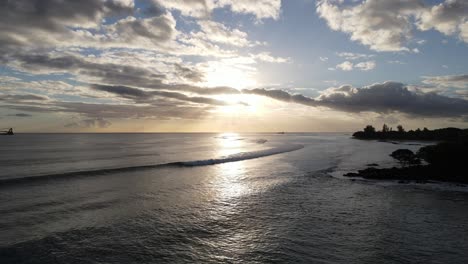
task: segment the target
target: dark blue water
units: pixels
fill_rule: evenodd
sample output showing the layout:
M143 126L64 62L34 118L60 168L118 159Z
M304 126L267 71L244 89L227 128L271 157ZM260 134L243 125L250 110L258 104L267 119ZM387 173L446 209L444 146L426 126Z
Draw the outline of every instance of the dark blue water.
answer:
M0 263L292 263L465 263L468 259L468 193L466 188L442 184L422 185L403 185L391 182L351 181L340 177L341 172L363 167L367 163L377 162L384 166L393 164L387 153L403 146L379 142L349 140L349 135L331 134L302 134L290 135L256 134L234 135L194 134L122 134L118 135L22 135L0 138ZM197 160L197 166L167 166L163 164ZM210 160L226 161L237 156L234 162L205 162ZM11 179L25 178L19 182Z

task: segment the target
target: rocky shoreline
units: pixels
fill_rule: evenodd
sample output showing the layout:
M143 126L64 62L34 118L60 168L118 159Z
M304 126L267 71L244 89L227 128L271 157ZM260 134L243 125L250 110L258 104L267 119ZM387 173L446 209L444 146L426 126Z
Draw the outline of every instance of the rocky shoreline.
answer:
M419 139L424 140L431 138L438 140L445 140L434 145L421 147L416 154L407 149L399 149L389 155L400 162L401 167L383 168L375 168L379 164L367 164L368 168L344 174L343 176L351 178L360 178L376 180L396 180L400 183L407 183L411 182L422 183L427 183L432 181L443 182L449 182L463 184L468 184L468 175L466 167L468 163L468 134L466 129L446 128L448 129L428 130L418 130L427 135ZM383 131L379 132L373 131L367 126L364 131L354 133L353 137L357 139L374 139L383 140L394 139L398 136L403 139L413 139L418 140L419 138L415 136L415 132L406 132L402 131L395 133L385 132L385 124ZM385 138L385 135L391 135L390 138ZM426 165L421 165L423 160Z
M389 168L373 168L373 167L364 169L357 172L352 172L344 174L343 176L353 178L359 178L377 180L395 180L401 183L407 183L411 182L420 183L428 183L433 181L442 182L451 182L455 183L468 184L468 178L460 172L446 171L441 171L429 165L417 165L419 166L403 167L399 168L395 167Z

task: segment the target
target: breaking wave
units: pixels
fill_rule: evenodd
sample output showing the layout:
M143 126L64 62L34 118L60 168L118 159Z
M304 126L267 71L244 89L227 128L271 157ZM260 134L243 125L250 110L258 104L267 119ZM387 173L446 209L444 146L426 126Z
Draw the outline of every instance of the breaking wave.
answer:
M231 162L253 159L289 152L301 149L305 146L301 145L294 145L288 145L271 148L263 150L248 152L242 152L218 158L201 160L185 161L172 162L168 163L147 165L113 168L93 170L70 172L55 174L41 175L17 178L1 179L0 181L0 185L15 183L39 181L53 179L66 178L70 177L91 176L95 175L144 170L166 167L191 167L212 165Z

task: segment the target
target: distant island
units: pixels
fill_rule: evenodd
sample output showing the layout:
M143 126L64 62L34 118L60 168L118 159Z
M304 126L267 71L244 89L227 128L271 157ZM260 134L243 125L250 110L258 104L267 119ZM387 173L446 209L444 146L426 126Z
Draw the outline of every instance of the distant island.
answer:
M427 140L440 141L436 144L422 147L415 153L408 149L398 149L389 155L399 161L402 167L382 168L376 168L372 167L343 175L349 177L359 177L367 179L392 180L397 180L401 183L413 182L424 183L431 181L437 181L452 182L468 184L468 175L466 167L468 163L468 129L446 128L431 130L427 128L407 131L404 130L402 126L398 126L396 131L384 125L382 131L377 131L372 126L368 125L364 130L354 133L353 137L357 139L400 140ZM423 160L426 164L422 165Z

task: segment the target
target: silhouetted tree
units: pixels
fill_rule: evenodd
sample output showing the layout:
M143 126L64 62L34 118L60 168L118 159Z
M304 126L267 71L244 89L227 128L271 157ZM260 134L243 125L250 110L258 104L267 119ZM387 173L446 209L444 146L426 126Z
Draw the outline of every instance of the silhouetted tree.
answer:
M371 134L376 132L375 128L373 126L369 125L368 125L364 128L364 132L368 134Z
M390 131L389 127L385 124L384 124L382 129L382 133L383 131L385 133Z
M397 131L401 133L405 132L405 131L402 125L398 125L397 127Z

